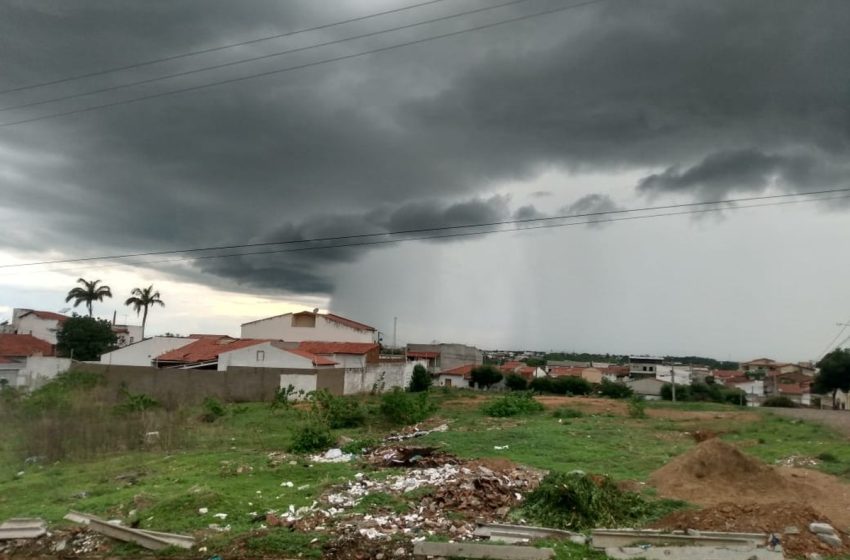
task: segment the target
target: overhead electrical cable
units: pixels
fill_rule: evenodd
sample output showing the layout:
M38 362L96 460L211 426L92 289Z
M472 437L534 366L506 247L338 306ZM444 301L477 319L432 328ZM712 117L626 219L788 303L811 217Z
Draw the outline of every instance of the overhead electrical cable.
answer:
M532 225L516 229L502 229L404 237L322 245L221 254L185 256L169 259L150 260L133 262L105 263L87 268L108 268L118 266L139 266L143 267L158 264L225 258L289 253L381 245L413 241L422 241L482 236L498 233L522 232L532 230L547 229L638 220L643 220L674 216L701 214L723 211L807 203L850 198L850 194L837 196L778 201L738 206L719 206L708 208L691 209L678 212L671 212L633 216L624 216L607 219L592 219L576 222ZM80 267L64 267L59 269L50 269L37 272L60 272L64 270L78 270ZM598 216L609 214L616 214L622 211L609 211L592 214ZM310 242L314 243L318 240L303 240L302 243ZM447 227L438 229L448 230L453 228ZM391 235L387 233L371 235ZM23 265L5 265L8 266L25 266ZM580 217L576 215L569 218ZM469 228L478 226L465 226ZM666 207L656 207L661 209Z
M520 219L515 219L468 224L399 230L385 232L363 233L303 239L291 239L262 242L212 246L107 255L10 264L0 264L0 268L14 268L102 260L114 260L127 258L173 254L260 247L267 246L336 241L382 236L405 235L451 230L522 224L609 215L684 208L711 205L723 205L826 194L850 193L850 188L842 188L792 193L686 203L582 213Z
M23 85L0 90L0 95L65 83L148 66L181 59L269 41L322 30L410 10L429 5L441 3L448 0L431 0L427 1L338 21L300 29L217 46L190 51L142 61L64 77L42 82Z
M15 110L75 99L84 97L172 79L264 60L361 39L417 27L468 15L479 13L503 7L529 2L533 0L513 0L503 3L438 17L423 21L360 34L352 36L284 50L201 67L104 87L92 90L4 107L0 107L0 112Z
M240 82L268 76L290 72L340 61L348 60L410 46L426 43L475 31L489 29L508 24L578 8L606 1L607 0L589 0L584 2L536 12L476 26L375 48L291 66L186 87L109 102L94 105L86 107L0 123L0 128L13 126L50 119L95 111L102 109L150 100L178 94L201 90L217 86Z

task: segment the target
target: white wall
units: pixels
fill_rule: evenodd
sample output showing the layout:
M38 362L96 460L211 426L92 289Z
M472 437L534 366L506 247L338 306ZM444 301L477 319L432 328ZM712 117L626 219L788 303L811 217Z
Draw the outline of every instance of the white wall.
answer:
M168 337L156 336L101 355L100 363L116 365L150 366L156 357L168 351L176 349L194 342L197 339L182 337Z
M317 375L313 374L280 374L280 388L285 389L290 385L292 385L296 392L303 391L305 395L310 392L315 391L317 386Z
M366 355L337 354L333 354L330 358L337 362L339 367L343 367L347 369L361 369L366 368Z
M18 374L24 363L0 363L0 379L5 380L5 385L10 388L19 388L19 376Z
M33 314L17 319L17 334L30 334L35 337L55 345L57 343L56 332L59 330L58 321L54 319L42 319Z
M117 328L126 329L126 333L122 332L116 333L117 339L117 345L120 347L124 347L143 340L143 331L141 325L116 325Z
M737 383L729 386L731 387L739 389L743 391L748 395L753 396L764 396L764 380L752 380L745 383Z
M408 386L415 365L422 362L390 362L386 363L369 364L366 368L346 369L344 381L344 395L371 392L376 385L378 390L388 391L396 387L404 388Z
M224 371L230 366L310 369L314 368L312 360L278 348L267 342L219 354L218 371ZM258 357L258 351L262 353Z
M29 356L26 361L24 368L19 371L18 386L25 386L31 390L38 388L57 376L60 373L67 371L71 365L71 359L67 358L48 357L40 356Z
M450 386L454 388L469 388L469 382L465 379L463 375L454 374L447 374L443 373L438 375L437 382L437 386L446 386L446 382L447 380L451 381Z
M241 330L241 337L282 340L289 342L314 341L337 342L375 342L377 333L373 331L361 331L330 320L320 314L316 316L315 327L292 327L292 314L288 314L243 324Z

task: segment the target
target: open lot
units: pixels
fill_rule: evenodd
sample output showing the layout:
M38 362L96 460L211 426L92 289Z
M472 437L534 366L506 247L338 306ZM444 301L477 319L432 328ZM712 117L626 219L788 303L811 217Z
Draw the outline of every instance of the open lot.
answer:
M273 409L268 403L226 404L223 416L210 423L201 421L202 409L187 411L180 441L169 449L158 448L106 453L93 458L46 461L38 457L26 457L21 434L9 431L3 439L0 472L0 517L42 517L56 528L71 527L61 519L70 510L78 510L154 530L194 534L208 552L234 556L260 554L354 557L344 555L334 533L315 524L293 530L268 527L264 512L281 514L318 502L363 474L376 482L394 475L399 469L384 469L357 459L347 463L319 463L302 454L287 453L296 427L305 423L306 406ZM850 448L844 435L825 426L776 415L768 411L717 405L651 403L644 419L630 418L625 402L581 397L537 397L546 410L534 414L492 419L481 412L480 407L495 396L461 392L436 392L431 397L439 406L427 426L445 425L449 429L411 440L410 444L435 447L460 459L480 459L487 469L512 469L518 465L548 471L567 472L577 470L609 476L620 485L654 500L659 492L649 484L653 473L695 446L698 439L715 435L764 463L810 467L813 485L823 483L822 475L839 489L850 478ZM356 512L400 515L416 511L418 502L434 488L426 485L408 496L379 492L357 504ZM332 435L371 446L400 427L389 426L371 413L361 427L334 430ZM110 542L103 543L109 553L149 554L132 546ZM841 530L850 529L850 520L831 504L827 508ZM567 547L559 552L563 558L587 557L588 552ZM358 399L367 411L378 407L378 396ZM574 411L555 418L554 410ZM427 538L450 538L437 532ZM69 416L68 422L85 421Z

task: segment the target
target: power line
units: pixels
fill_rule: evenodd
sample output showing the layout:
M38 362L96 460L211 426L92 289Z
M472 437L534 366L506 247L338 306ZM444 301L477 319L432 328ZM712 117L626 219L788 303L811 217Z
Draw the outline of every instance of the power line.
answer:
M202 67L110 86L78 93L58 96L52 98L15 105L0 107L0 112L39 106L133 87L196 74L273 58L356 40L417 27L441 21L446 21L455 18L528 2L533 0L512 0L503 3L434 18L420 22L403 25L365 33L345 38L331 40L316 44L293 48L275 52Z
M144 261L106 264L89 268L112 268L116 266L147 266L155 264L171 263L237 257L288 253L381 245L415 241L464 238L466 237L483 236L498 233L520 232L533 230L572 227L582 225L599 224L637 220L643 220L674 216L702 214L727 210L736 210L816 202L830 200L850 198L850 194L838 196L774 202L741 206L703 208L674 212L620 217L602 220L592 219L584 221L556 224L545 224L525 227L520 229L502 229L483 231L450 233L446 234L363 241L337 244L223 254L203 255ZM75 270L80 267L64 267L41 272L60 272L66 270ZM598 212L594 215L615 214L622 211ZM657 209L667 208L662 206Z
M43 120L89 112L106 108L134 103L192 91L196 91L216 86L234 83L303 69L331 63L389 51L400 48L426 43L475 31L488 29L508 24L578 8L602 2L607 0L589 0L580 3L523 15L490 23L386 46L287 67L247 75L178 89L95 105L87 107L2 123L0 123L0 128L35 122Z
M16 268L43 265L48 265L101 260L110 260L171 254L250 248L267 246L338 241L382 236L405 235L442 231L511 225L610 215L713 205L730 204L837 193L850 192L850 188L843 188L797 193L790 193L699 202L671 204L669 205L613 210L521 219L516 219L469 224L400 230L386 232L364 233L302 239L292 239L263 242L153 251L33 262L10 264L0 264L0 268Z
M818 359L822 358L822 357L832 349L834 344L850 325L850 319L845 322L840 324L842 327L832 340L828 344L820 354ZM837 347L839 347L850 339L846 339Z
M392 14L446 1L447 0L430 0L428 1L392 9L334 22L282 33L260 37L253 39L206 48L133 63L66 77L38 83L31 84L0 90L0 95L58 84L138 68L185 58L263 42L331 28L338 26Z

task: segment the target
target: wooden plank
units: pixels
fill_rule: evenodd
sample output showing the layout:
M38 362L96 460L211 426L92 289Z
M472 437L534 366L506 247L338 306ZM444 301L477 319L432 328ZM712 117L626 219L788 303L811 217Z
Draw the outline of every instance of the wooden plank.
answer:
M547 560L554 557L554 550L547 548L537 548L517 546L506 546L469 543L416 542L414 546L413 553L415 557L448 557L478 559L507 560Z

